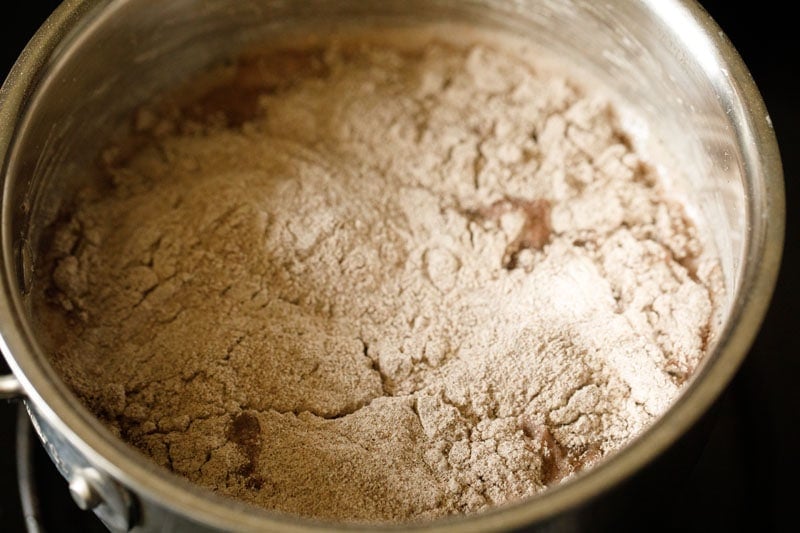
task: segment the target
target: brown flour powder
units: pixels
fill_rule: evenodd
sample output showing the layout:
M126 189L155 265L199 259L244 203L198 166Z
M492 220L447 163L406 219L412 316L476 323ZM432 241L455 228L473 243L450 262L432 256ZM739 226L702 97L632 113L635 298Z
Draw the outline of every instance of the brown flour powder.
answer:
M399 521L474 511L535 494L620 448L665 410L705 352L712 326L715 263L703 261L694 228L630 145L607 102L581 92L565 78L541 72L509 52L482 43L463 48L434 42L414 52L374 43L333 45L247 56L225 72L227 83L186 105L165 105L138 113L133 141L106 153L107 186L84 191L53 236L51 286L39 313L53 340L53 362L76 393L115 432L163 466L199 484L264 507L318 518L365 521Z

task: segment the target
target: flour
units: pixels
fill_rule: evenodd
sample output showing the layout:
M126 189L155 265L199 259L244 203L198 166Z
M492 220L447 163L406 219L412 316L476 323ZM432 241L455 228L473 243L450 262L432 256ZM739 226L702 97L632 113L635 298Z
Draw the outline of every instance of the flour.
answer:
M706 351L712 329L715 263L700 261L702 249L691 224L619 128L610 104L487 43L463 47L433 42L413 52L377 43L332 43L306 49L248 55L222 74L226 82L189 104L176 100L139 112L134 137L104 154L108 185L84 191L56 230L49 251L53 267L39 312L51 339L53 363L76 393L113 431L163 466L205 487L267 508L325 519L356 521L406 521L480 510L535 494L621 448L667 408Z

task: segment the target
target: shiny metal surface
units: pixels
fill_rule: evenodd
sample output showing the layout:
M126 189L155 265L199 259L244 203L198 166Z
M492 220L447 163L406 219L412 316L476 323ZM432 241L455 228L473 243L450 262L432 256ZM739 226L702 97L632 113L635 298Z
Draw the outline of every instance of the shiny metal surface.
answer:
M27 533L43 533L44 530L41 523L41 515L36 481L33 468L32 453L31 423L24 405L20 404L17 410L16 439L15 446L19 495Z
M69 490L72 498L76 505L82 510L90 510L94 509L102 503L102 497L98 489L95 488L95 484L92 480L100 475L92 468L88 469L83 469L74 473L72 478L69 483Z
M21 385L14 375L7 375L5 376L0 376L0 400L7 399L16 399L21 398L24 394L24 392Z
M45 450L63 477L69 481L69 489L79 506L84 503L86 509L92 509L109 530L115 532L128 532L136 521L137 505L135 499L126 488L113 477L97 468L87 455L82 445L76 445L65 437L60 430L44 417L34 405L28 402L26 406L33 427Z
M754 338L772 292L782 248L784 215L782 173L776 141L760 96L741 60L711 19L693 1L665 0L592 2L588 0L510 0L505 2L442 0L383 1L181 0L67 0L48 20L23 53L0 92L0 160L2 164L2 272L0 278L0 346L28 398L31 416L50 455L67 480L79 469L91 468L119 490L121 505L98 505L97 512L111 528L146 531L255 530L295 531L332 530L330 526L262 511L210 494L156 467L115 438L71 395L51 369L36 339L27 296L36 280L37 252L44 230L73 191L92 176L92 159L138 104L151 95L232 54L246 42L268 39L288 30L344 24L416 24L435 21L474 23L515 33L557 54L564 63L581 66L622 108L625 125L634 132L642 148L659 160L692 207L692 214L709 230L704 238L719 251L728 293L717 345L671 409L632 444L603 464L532 499L471 517L459 517L413 526L429 530L487 531L536 523L550 530L571 530L579 526L571 512L638 471L682 435L726 386ZM14 389L12 380L0 377L0 395Z

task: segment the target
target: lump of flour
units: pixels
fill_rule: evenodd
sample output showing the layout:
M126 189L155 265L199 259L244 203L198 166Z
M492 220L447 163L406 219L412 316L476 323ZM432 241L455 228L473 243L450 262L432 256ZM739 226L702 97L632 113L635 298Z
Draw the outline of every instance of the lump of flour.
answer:
M619 128L610 104L498 47L477 43L465 47L433 42L409 51L374 41L332 42L248 55L218 73L218 84L187 99L170 99L138 112L131 137L103 154L106 182L80 193L53 233L38 314L50 337L53 363L83 402L119 436L168 469L214 491L267 508L323 519L376 522L416 520L477 511L535 494L618 450L667 408L708 347L714 308L714 264L702 261L696 230Z

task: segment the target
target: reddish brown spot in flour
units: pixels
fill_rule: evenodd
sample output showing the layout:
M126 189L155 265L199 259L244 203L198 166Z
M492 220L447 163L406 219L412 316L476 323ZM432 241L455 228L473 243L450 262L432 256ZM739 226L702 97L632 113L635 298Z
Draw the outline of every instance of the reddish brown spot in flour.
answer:
M246 458L246 463L239 469L237 473L246 477L252 476L262 446L261 431L259 420L253 413L243 412L234 417L227 430L226 435L229 440L237 445L242 453ZM250 477L246 482L247 487L259 488L263 482L260 478L254 477Z
M543 448L542 461L542 479L545 484L551 484L559 481L572 472L573 468L571 463L568 459L568 455L566 450L553 436L547 427L542 427L539 433L539 438Z
M131 161L133 157L149 146L158 146L158 139L165 134L171 134L181 130L190 124L207 124L236 128L262 114L259 105L259 98L263 95L274 94L287 89L305 80L327 76L330 69L323 60L323 49L317 46L300 49L285 49L255 50L238 56L233 64L216 68L194 80L191 85L167 94L159 101L138 110L131 134L103 152L98 161L99 168L109 174L110 170L123 167ZM148 116L151 120L140 120Z
M558 442L547 427L542 425L536 425L528 419L523 419L521 426L524 435L540 444L541 448L542 467L541 468L541 480L546 486L557 482L575 471L575 466L569 456L567 449Z
M557 483L567 476L576 473L597 463L602 457L602 452L598 445L590 444L576 450L571 450L561 444L546 426L533 423L530 419L523 418L521 422L521 428L525 436L538 443L541 447L540 455L542 459L541 480L546 485Z
M535 250L541 250L549 241L551 233L550 215L551 209L550 201L544 199L530 200L515 198L508 198L494 202L487 207L468 211L468 215L474 218L497 220L503 215L512 211L521 211L525 217L524 224L516 237L506 248L502 263L503 267L508 270L512 270L518 266L519 255L524 249Z
M236 127L256 116L259 111L258 99L261 95L272 94L286 89L304 79L325 76L328 72L328 68L322 58L322 49L311 48L299 50L285 49L255 52L239 56L228 79L207 91L182 110L188 118L203 121L223 114L229 127Z

